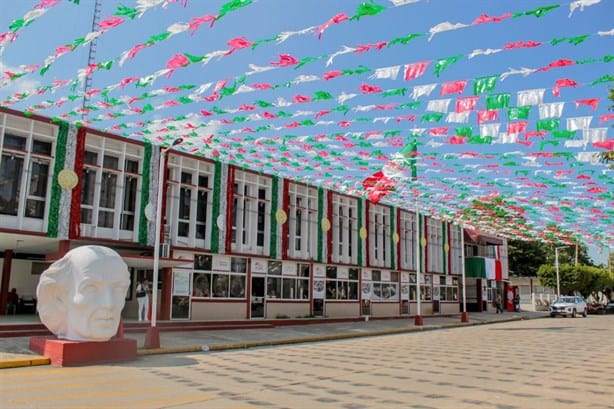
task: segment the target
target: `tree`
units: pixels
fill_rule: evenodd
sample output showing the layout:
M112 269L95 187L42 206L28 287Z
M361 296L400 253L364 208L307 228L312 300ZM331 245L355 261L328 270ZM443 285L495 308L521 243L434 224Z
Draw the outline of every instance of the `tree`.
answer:
M541 265L546 263L547 259L546 244L541 242L535 241L509 240L508 245L508 259L510 272L518 276L528 276L535 277L540 266Z
M586 297L593 292L603 291L614 287L614 278L606 269L584 265L559 264L559 282L561 294L572 294L578 292ZM557 288L556 271L555 265L543 265L539 267L537 274L541 285L553 288Z

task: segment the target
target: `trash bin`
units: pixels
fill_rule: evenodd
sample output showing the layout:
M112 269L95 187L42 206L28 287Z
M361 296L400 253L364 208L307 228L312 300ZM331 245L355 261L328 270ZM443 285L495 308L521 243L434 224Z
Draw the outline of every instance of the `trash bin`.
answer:
M519 312L520 310L520 298L518 294L516 294L514 298L514 308L515 312Z

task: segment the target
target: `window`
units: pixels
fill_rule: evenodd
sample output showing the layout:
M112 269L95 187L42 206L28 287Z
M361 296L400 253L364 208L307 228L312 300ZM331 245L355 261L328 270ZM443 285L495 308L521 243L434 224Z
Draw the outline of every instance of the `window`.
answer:
M402 269L409 270L416 270L416 218L414 213L409 213L401 210L400 215L400 223L399 227L400 237L400 265Z
M390 208L385 206L370 204L369 209L368 236L369 248L369 265L382 267L390 265L391 259L390 245L391 231Z
M176 228L172 229L176 235L178 244L208 248L210 244L209 230L211 225L212 205L212 197L213 165L207 161L171 154L168 161L169 171L168 183L171 198L168 202L167 207L169 218L169 223Z
M421 281L422 283L420 288L422 301L428 301L432 300L432 276L430 275L421 274ZM416 274L410 274L410 281L409 285L410 295L410 301L416 301L417 299Z
M318 220L317 221L318 209L318 196L317 189L293 183L289 184L289 205L288 209L289 215L288 219L289 241L288 255L290 258L313 259L316 257L317 234Z
M125 164L126 175L124 177L124 189L123 206L120 223L122 230L134 230L135 214L135 208L137 201L138 179L138 161L126 159ZM132 174L128 174L129 171Z
M271 178L242 171L236 171L231 208L231 242L233 251L242 251L257 254L264 254L268 253L267 243L270 235L270 215L271 183Z
M20 215L31 218L44 219L50 177L52 144L51 140L41 140L44 138L37 136L21 136L9 133L4 133L2 147L2 156L0 160L0 214L16 216ZM24 177L24 168L25 164L29 164L27 171L28 176ZM22 192L26 193L25 199L20 197ZM27 151L31 143L31 152Z
M223 298L230 299L235 298L244 299L246 286L247 258L233 257L230 260L230 271L211 271L212 263L212 256L208 255L196 255L195 260L193 278L193 289L192 296L196 298Z
M443 249L443 222L427 216L427 235L428 233L427 246L428 262L427 271L443 273L444 272L443 265L444 256Z
M462 274L463 269L462 250L462 227L455 225L450 225L450 250L449 254L450 260L450 274Z
M395 272L375 270L372 270L372 280L373 284L372 295L372 300L395 301L399 301L399 273Z
M88 134L86 140L82 181L81 204L81 223L115 231L134 232L139 205L141 176L139 172L141 164L142 148L136 145Z
M458 277L446 276L439 276L440 297L441 301L458 301L458 292L459 288L458 281L459 283Z
M326 300L358 300L358 284L359 268L349 268L341 266L326 266Z
M333 211L331 224L332 226L332 261L338 263L353 264L357 264L357 220L358 216L357 211L357 199L343 196L338 194L333 194Z

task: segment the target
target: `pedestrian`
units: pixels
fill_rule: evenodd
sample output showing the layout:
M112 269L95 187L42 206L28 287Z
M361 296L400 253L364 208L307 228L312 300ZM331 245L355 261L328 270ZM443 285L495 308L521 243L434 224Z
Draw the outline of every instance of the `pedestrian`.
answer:
M148 280L145 277L141 282L137 284L136 292L136 296L138 303L138 321L147 320L147 316L149 305L149 290L150 292Z
M497 294L496 299L496 313L503 313L502 304L501 294Z
M17 292L16 288L12 288L11 292L9 294L8 292L7 303L8 310L7 313L10 314L14 315L17 313L19 301L19 296Z

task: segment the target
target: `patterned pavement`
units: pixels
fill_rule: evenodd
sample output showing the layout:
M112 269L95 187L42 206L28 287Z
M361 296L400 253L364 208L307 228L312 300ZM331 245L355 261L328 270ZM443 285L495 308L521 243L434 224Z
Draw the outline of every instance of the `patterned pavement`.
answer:
M487 408L510 409L537 408L614 408L614 379L611 375L614 361L614 316L589 316L588 318L564 319L513 320L487 325L476 325L320 342L209 352L141 356L137 361L120 364L73 368L41 366L0 370L0 408L103 408L120 407L141 408L348 408Z

